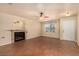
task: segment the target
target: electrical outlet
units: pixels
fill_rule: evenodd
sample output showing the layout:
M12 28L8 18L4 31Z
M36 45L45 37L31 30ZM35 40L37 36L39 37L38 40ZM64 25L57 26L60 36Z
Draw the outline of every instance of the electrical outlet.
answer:
M0 38L4 38L6 37L2 37Z

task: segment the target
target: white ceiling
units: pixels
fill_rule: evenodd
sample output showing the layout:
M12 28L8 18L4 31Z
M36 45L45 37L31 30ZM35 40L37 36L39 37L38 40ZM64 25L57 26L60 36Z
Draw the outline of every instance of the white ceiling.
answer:
M13 4L9 3L10 4L6 3L7 4L3 3L5 4L0 4L0 12L3 13L1 12L6 13L19 16L23 17L27 17L25 18L30 17L39 17L40 15L41 10L43 13L44 11L44 15L52 17L54 19L59 18L65 16L66 9L67 11L68 9L72 16L73 15L74 15L78 13L79 4L78 3L72 4L74 3L11 3Z

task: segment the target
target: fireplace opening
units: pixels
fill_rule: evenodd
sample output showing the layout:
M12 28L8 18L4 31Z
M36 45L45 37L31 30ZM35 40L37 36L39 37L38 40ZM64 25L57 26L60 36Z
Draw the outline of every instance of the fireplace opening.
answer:
M15 42L22 40L26 39L25 38L25 32L14 32L14 36Z

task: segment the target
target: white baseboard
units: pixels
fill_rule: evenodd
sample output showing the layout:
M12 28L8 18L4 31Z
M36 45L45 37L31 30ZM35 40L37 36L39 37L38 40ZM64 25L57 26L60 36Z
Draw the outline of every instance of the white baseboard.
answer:
M1 44L0 45L0 46L4 46L5 45L13 43L11 42L7 42L9 43Z

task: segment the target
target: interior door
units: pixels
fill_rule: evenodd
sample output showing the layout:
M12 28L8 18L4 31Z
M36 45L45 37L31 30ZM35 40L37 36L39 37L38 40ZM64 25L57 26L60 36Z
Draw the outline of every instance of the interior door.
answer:
M60 39L65 40L71 41L75 41L76 33L76 22L75 18L68 18L60 20L61 24L60 22L60 29L61 27L60 32L60 37L61 35Z

